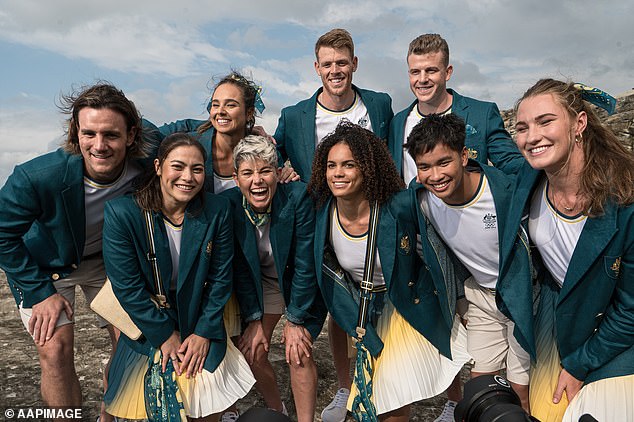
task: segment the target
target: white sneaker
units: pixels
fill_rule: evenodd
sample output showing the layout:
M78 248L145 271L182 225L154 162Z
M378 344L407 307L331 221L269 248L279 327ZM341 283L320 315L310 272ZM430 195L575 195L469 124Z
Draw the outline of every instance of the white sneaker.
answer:
M220 422L233 422L237 421L239 417L239 412L227 411L221 416Z
M441 413L438 418L435 419L434 422L453 422L455 421L454 416L454 412L457 402L449 400L445 403L445 404Z
M346 406L350 394L350 390L345 388L340 388L333 399L327 407L322 410L321 417L323 422L344 422L347 414L347 410Z

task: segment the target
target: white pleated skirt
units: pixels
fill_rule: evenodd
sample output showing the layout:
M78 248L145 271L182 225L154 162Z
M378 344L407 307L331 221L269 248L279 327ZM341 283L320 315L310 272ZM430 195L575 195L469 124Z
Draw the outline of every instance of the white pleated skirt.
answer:
M562 419L565 422L577 422L581 416L587 414L593 417L598 421L634 421L634 374L625 376L601 379L583 386L579 392L570 403Z
M194 377L186 378L184 372L180 377L174 373L178 389L178 395L183 404L184 409L181 413L181 418L184 422L187 416L194 418L198 418L222 412L248 393L255 383L253 375L245 359L238 349L228 339L226 355L214 372L203 371ZM113 365L124 365L124 376L113 400L106 405L106 412L120 418L140 420L148 419L145 408L144 385L144 378L149 362L149 357L126 348L128 352L119 359L113 361Z
M378 414L383 414L403 407L417 401L436 396L446 390L465 363L472 359L467 350L466 331L457 317L454 321L450 341L453 360L446 358L419 332L408 323L398 312L390 301L386 300L383 311L377 323L377 331L384 344L384 348L379 356L371 361L373 372L373 391L372 400ZM347 406L349 410L357 393L356 387L353 383Z

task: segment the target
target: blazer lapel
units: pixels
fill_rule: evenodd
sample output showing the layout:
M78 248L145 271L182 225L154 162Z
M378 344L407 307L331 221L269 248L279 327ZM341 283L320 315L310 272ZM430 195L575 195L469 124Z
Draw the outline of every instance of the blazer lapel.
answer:
M73 156L68 159L64 183L67 187L61 192L68 226L71 230L77 261L78 263L82 256L85 243L85 204L83 178L83 161L80 156ZM76 213L80 210L80 216Z
M328 228L329 214L332 198L326 202L327 203L318 210L315 217L315 236L314 247L315 267L318 279L322 279L322 269L324 248L328 234L329 226Z
M306 104L305 108L302 111L302 117L300 120L301 127L299 132L302 137L302 141L299 146L304 150L302 156L305 162L303 168L305 168L308 173L312 166L312 160L315 153L315 138L316 130L315 121L317 102L317 98L322 89L321 87Z
M395 261L395 254L397 249L396 244L396 233L397 223L389 211L387 205L382 205L379 216L379 222L377 230L377 246L383 275L388 289L390 289Z
M561 303L580 281L591 266L599 257L617 231L616 222L616 216L617 210L615 206L611 204L605 207L605 214L599 217L592 218L588 218L585 224L570 261L559 298L559 303Z
M281 281L283 278L283 272L286 267L288 258L290 251L292 230L291 227L294 227L294 213L290 213L287 199L279 187L273 199L270 232L270 239L279 279Z
M257 240L255 234L255 228L250 221L246 220L244 211L240 211L233 216L237 223L234 226L235 231L234 235L240 245L250 269L253 279L257 282L261 281L260 263L257 245Z
M171 279L173 270L168 240L165 226L161 214L152 212L152 217L155 241L154 244L159 271L164 292L168 295L171 283ZM151 267L152 263L148 261L148 267L151 287L156 294L155 284ZM143 211L141 211L142 229L146 240L148 236ZM149 242L147 247L146 256L149 251ZM184 239L184 231L183 236Z
M183 284L188 278L190 272L197 258L200 254L202 249L208 246L202 244L208 230L209 223L206 214L202 213L198 216L194 217L190 217L186 214L183 226L182 235L177 283L177 288L179 291Z

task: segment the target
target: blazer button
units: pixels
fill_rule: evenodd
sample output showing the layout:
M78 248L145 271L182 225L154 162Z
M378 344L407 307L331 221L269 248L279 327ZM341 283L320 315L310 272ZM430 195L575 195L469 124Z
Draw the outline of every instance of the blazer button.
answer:
M438 294L439 294L437 290L435 290L433 291L434 295L438 296Z
M78 267L78 265L76 264L72 264L71 267L73 269L77 269Z
M417 305L420 303L420 299L419 298L415 298L413 302L416 306Z
M56 281L60 279L60 275L57 273L53 273L51 277L54 281Z
M408 287L413 287L415 285L414 281L411 281L411 279L408 283Z
M604 313L601 312L599 313L594 317L597 319L599 319L603 317Z

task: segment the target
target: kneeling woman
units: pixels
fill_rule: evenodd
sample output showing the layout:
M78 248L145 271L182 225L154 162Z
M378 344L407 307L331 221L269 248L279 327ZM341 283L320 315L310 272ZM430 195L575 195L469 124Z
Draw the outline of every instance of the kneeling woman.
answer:
M182 419L213 421L218 419L217 414L248 393L255 381L243 356L227 339L222 317L224 307L231 293L233 244L231 211L228 201L215 195L205 193L203 186L205 178L205 151L199 142L186 134L175 134L166 138L160 146L154 174L134 196L128 196L106 203L104 226L104 262L116 296L143 334L136 342L122 334L109 373L109 385L104 399L109 413L125 419L147 419L149 412L179 412ZM150 247L144 215L148 211L153 229L157 263L169 306L158 310L151 298L156 294L154 278L148 256ZM167 402L156 401L156 392L152 390L151 375L162 374L163 391L173 390L176 394ZM176 376L165 376L173 370Z
M466 332L458 321L447 324L442 316L445 304L440 302L430 268L440 268L436 263L425 266L416 252L417 227L419 216L414 197L409 191L401 191L403 184L384 143L368 131L348 122L342 122L333 133L324 138L317 149L308 190L318 206L315 229L315 264L317 269L318 281L328 308L337 323L352 337L357 337L355 330L359 307L357 286L362 281L368 236L371 204L377 202L379 209L376 237L376 259L373 278L374 290L369 322L363 340L372 357L372 401L380 420L407 421L409 417L411 403L439 394L446 389L469 357L466 351ZM354 391L358 384L355 380L347 407L355 407L355 398L364 399L363 395ZM433 276L443 281L443 275L439 270ZM353 281L347 283L343 271L348 273ZM358 361L356 378L360 374ZM367 400L363 407L368 411Z
M313 256L314 210L303 183L279 184L280 171L277 167L277 152L274 144L262 136L250 135L240 141L234 150L234 178L239 187L223 192L222 196L230 198L233 206L235 245L234 271L235 289L243 320L248 324L239 341L239 347L250 363L257 382L256 388L263 396L268 407L286 413L285 406L281 400L273 369L268 359L269 344L274 329L284 312L286 317L283 335L286 347L286 360L290 367L292 389L299 422L312 422L314 418L317 382L317 373L312 354L312 343L319 333L325 319L326 311L316 283Z

